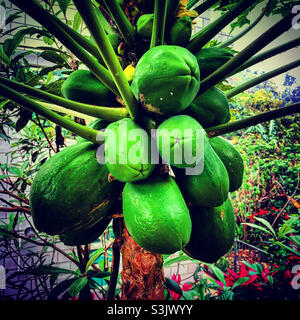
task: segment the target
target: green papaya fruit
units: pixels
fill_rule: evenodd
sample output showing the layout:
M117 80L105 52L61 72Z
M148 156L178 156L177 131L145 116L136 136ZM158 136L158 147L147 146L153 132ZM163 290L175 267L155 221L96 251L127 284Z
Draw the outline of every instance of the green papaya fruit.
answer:
M185 47L188 43L191 37L192 31L192 19L189 17L185 16L183 17L177 18L172 25L170 29L167 34L167 43L171 45L173 45Z
M201 80L205 78L221 67L224 64L228 61L234 56L233 52L227 49L215 47L209 47L207 48L203 48L196 54L195 55L197 59L201 73Z
M124 182L131 182L141 180L148 177L154 169L155 165L151 163L151 137L142 128L129 118L126 118L121 120L114 122L107 126L105 133L105 162L112 176L118 180Z
M112 219L110 217L106 217L104 218L94 225L92 227L65 234L60 235L59 237L60 239L65 245L70 246L86 245L95 241L101 236L108 226Z
M101 220L108 216L120 192L120 183L117 181L108 182L108 178L109 172L106 165L100 165L96 158L96 151L99 146L91 143L79 143L68 147L53 156L42 165L35 177L30 190L30 205L34 224L38 231L45 232L50 235L64 234L77 231L86 228L91 227Z
M142 14L137 21L136 28L137 33L140 37L148 39L151 39L152 34L153 24L154 14Z
M65 98L79 102L90 104L102 106L110 106L108 107L120 106L116 99L116 96L89 71L87 70L76 70L69 75L62 85L61 90L62 94Z
M187 175L184 170L178 168L175 172L177 182L186 200L194 205L209 207L219 206L227 199L229 191L229 179L227 171L224 165L208 142L205 139L204 144L204 162L203 173L196 175Z
M105 129L110 123L109 121L101 119L96 119L86 126L96 130L100 130L98 131ZM76 138L77 143L88 142L90 141L84 138L79 136L78 135L77 140Z
M182 111L190 105L198 92L200 85L200 71L195 56L183 47L167 45L161 45L150 49L143 55L137 64L131 86L133 92L135 96L141 103L144 109L148 112L160 115L169 115L178 113Z
M212 87L206 91L196 98L193 102L184 112L194 118L205 128L225 123L229 121L231 116L229 108L229 103L227 98L225 94L221 90L216 87Z
M164 160L173 166L179 168L195 167L198 162L202 159L202 155L200 145L203 144L205 132L200 124L196 120L189 116L185 115L178 115L169 118L160 124L156 131L157 139L157 146L159 153Z
M191 230L191 221L188 209L180 191L174 179L169 176L165 176L152 175L148 179L134 183L126 183L123 192L123 213L125 224L130 234L137 243L145 249L157 253L173 253L183 248L189 241Z
M233 244L235 231L235 217L233 208L229 197L223 204L217 207L206 208L204 207L194 207L190 208L190 214L192 222L192 230L190 240L183 250L188 256L206 263L213 263L220 259L225 254L229 251Z
M244 165L243 160L241 155L234 147L230 142L220 137L216 137L209 139L209 141L214 150L222 161L226 168L229 176L229 180L230 184L229 187L229 191L231 192L235 191L241 187L243 179L244 169Z

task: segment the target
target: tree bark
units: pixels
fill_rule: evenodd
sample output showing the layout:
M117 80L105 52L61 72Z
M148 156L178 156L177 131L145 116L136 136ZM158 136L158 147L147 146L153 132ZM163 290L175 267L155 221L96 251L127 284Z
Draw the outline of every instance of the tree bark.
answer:
M125 226L123 233L123 241L121 249L123 268L121 273L122 285L122 293L121 300L164 300L164 289L163 284L164 280L163 265L163 260L162 255L150 252L144 249L137 244L129 234Z

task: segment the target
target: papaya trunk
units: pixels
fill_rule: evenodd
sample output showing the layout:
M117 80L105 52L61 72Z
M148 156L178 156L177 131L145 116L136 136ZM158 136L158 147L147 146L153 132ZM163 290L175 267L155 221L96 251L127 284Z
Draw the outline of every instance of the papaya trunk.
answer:
M124 228L123 237L123 242L121 249L123 268L121 273L122 285L122 300L164 300L164 291L163 284L164 280L163 267L163 260L162 255L153 253L144 249L137 244L129 234L126 228Z

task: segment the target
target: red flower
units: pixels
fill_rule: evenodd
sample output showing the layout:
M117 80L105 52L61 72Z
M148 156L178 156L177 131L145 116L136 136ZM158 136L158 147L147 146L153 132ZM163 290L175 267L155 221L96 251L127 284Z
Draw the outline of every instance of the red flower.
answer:
M180 295L169 289L168 289L171 295L173 301L174 300L179 300L181 297L181 295ZM181 288L182 291L190 291L193 286L194 285L190 284L185 283ZM179 286L181 282L181 276L179 273L177 277L176 276L174 273L171 279L177 283Z

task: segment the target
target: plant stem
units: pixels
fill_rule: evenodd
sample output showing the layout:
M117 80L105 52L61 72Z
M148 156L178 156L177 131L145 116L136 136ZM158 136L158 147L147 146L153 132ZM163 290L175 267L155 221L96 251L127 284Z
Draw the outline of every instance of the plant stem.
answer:
M293 17L293 14L288 14L272 27L265 32L240 52L227 62L220 68L206 78L201 82L200 88L198 96L202 93L226 78L232 72L239 67L256 53L266 46L280 35L285 32L291 28L291 21Z
M219 0L208 0L206 1L205 1L201 4L195 8L194 9L199 15L203 14L206 11L211 7L216 4ZM187 9L189 9L188 7Z
M138 117L140 112L138 103L135 98L117 57L107 36L105 32L93 7L92 3L88 0L74 0L74 4L80 13L87 26L93 37L98 47L100 53L107 66L116 85L126 106L131 118L134 120Z
M42 106L38 103L1 83L0 84L0 94L9 99L18 103L28 109L39 114L44 117L53 122L78 135L86 139L95 143L102 144L104 139L104 134L103 133L88 127L83 126L63 117L56 113ZM98 140L101 139L101 141Z
M154 12L154 16L152 33L150 45L150 49L156 46L165 44L164 43L164 39L166 20L167 4L167 0L155 0Z
M300 37L295 39L287 42L256 55L251 58L246 62L242 64L239 68L235 69L228 77L232 76L232 75L242 71L258 63L274 56L281 53L300 45Z
M255 78L248 81L232 89L225 92L226 95L228 99L229 99L248 89L257 85L258 84L268 80L278 75L300 66L300 59L280 67Z
M114 108L92 105L82 103L63 98L59 96L55 95L39 89L37 89L28 85L16 82L0 76L0 83L4 84L13 89L18 91L32 96L36 98L45 100L52 103L59 105L71 110L81 113L89 115L93 117L99 118L110 121L116 121L128 117L128 112L125 107L118 108Z
M189 10L190 9L200 1L198 0L189 0L187 5L186 8L187 9ZM206 0L204 3L207 2Z
M120 244L118 239L115 239L113 244L112 247L112 269L111 274L108 291L107 294L107 300L113 300L115 295L115 290L116 288L119 271L120 261Z
M242 13L256 2L256 0L242 0L231 10L227 13L219 17L219 18L212 22L206 27L197 33L192 39L187 47L187 49L194 53L198 52L201 48L221 31L225 27Z
M103 1L107 8L110 14L118 28L125 42L129 47L130 48L134 48L136 44L136 33L134 28L128 19L126 15L117 1L118 0L103 0Z
M231 45L235 42L241 38L255 27L261 20L265 15L269 8L273 0L269 0L266 6L256 20L246 28L238 34L230 39L221 43L218 47L223 48L225 48Z
M95 58L89 55L61 26L52 19L49 19L47 12L43 8L36 4L32 1L30 1L30 6L26 0L26 2L19 0L12 0L11 2L13 3L30 16L46 28L62 43L71 51L76 55L78 59L82 61L95 75L104 85L117 95L119 95L119 93L108 70L95 60Z
M291 105L274 110L258 114L254 116L239 120L219 125L205 129L207 134L210 138L232 132L249 127L254 126L258 124L278 118L283 117L294 114L300 112L300 103L296 103Z
M165 32L172 24L174 20L175 18L176 20L176 15L178 7L180 0L167 0L166 9L166 17L165 28Z

